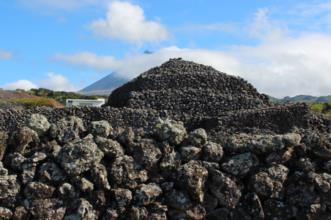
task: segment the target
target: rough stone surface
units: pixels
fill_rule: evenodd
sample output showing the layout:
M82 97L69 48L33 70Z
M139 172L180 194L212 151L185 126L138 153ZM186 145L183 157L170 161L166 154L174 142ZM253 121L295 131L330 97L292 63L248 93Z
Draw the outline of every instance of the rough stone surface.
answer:
M257 165L257 159L253 154L249 153L245 153L243 154L237 155L229 158L226 162L222 163L221 167L222 167L223 170L235 176L242 177L243 177L248 173L250 172L251 168Z
M59 162L66 172L69 174L77 175L88 170L92 167L93 163L98 163L104 157L103 152L99 149L90 136L88 136L83 139L72 142L69 143L62 148L57 158Z
M91 133L96 136L108 137L111 133L112 131L112 127L110 125L108 121L103 120L101 121L92 122L91 125Z
M183 124L181 123L169 120L162 121L162 119L156 126L156 132L160 140L167 141L171 144L177 145L181 143L183 141L187 134L186 130Z
M29 127L34 130L40 135L42 135L46 132L47 132L50 127L50 123L48 121L46 117L40 114L32 114L30 119L28 123Z
M0 155L3 155L0 165L0 219L50 219L55 220L102 219L248 219L328 219L331 215L331 119L312 114L306 104L271 105L265 95L257 93L256 89L242 79L220 73L212 68L176 59L149 71L116 91L110 96L109 107L99 108L67 108L61 109L41 108L0 110Z
M204 145L202 149L203 151L203 159L206 161L214 162L218 162L222 159L224 152L223 154L223 149L220 144L215 143L211 142L210 142L205 145Z
M5 152L7 148L8 134L6 132L0 131L0 161L2 160L5 154Z

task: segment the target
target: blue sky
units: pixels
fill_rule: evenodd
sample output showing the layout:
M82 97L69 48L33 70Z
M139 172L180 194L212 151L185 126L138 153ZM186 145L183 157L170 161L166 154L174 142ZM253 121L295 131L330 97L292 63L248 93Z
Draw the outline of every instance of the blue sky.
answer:
M0 25L2 32L0 36L0 86L7 89L39 87L45 87L56 90L78 90L112 72L116 72L118 76L129 79L146 70L165 61L171 57L179 57L212 66L223 72L243 77L253 84L262 92L279 97L298 94L331 95L331 20L331 1L263 0L238 0L234 1L216 0L171 0L163 1L141 0L124 1L102 0L16 0L8 1L0 0ZM153 51L153 54L143 54L145 50Z

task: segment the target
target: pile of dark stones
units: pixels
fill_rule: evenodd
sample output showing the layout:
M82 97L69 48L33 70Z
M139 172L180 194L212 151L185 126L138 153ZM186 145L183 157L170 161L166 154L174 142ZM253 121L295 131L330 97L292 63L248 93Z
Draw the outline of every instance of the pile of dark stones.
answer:
M117 90L111 96L106 108L79 108L61 109L39 108L0 111L0 219L104 220L113 219L145 219L152 220L175 219L248 219L331 219L331 120L322 116L313 114L305 104L273 105L266 96L258 93L255 88L242 79L220 73L211 68L178 59L174 59L145 73Z
M142 108L149 108L159 110L166 110L178 112L184 112L191 115L198 114L206 116L217 116L221 112L231 111L245 109L262 108L270 105L267 95L259 94L253 86L242 79L222 73L210 67L178 59L172 59L167 62L142 74L134 80L117 89L110 95L108 105L115 107Z

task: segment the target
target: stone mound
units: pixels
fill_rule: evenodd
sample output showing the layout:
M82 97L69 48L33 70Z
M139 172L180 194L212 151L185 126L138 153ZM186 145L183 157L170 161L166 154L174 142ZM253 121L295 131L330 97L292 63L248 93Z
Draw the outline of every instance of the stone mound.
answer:
M220 72L210 67L178 59L172 59L167 62L142 74L132 81L117 89L110 95L108 105L115 107L142 108L149 108L157 110L168 110L181 113L185 112L189 114L212 115L216 115L222 112L243 109L249 109L265 107L270 105L267 96L258 93L254 87L241 78L231 76Z

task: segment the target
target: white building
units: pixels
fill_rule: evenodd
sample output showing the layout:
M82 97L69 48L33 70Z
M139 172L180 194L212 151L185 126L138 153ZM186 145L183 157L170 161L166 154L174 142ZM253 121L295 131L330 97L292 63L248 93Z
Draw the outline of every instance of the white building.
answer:
M85 106L92 107L100 107L105 104L105 99L90 100L84 99L67 99L66 102L66 107L81 107Z

